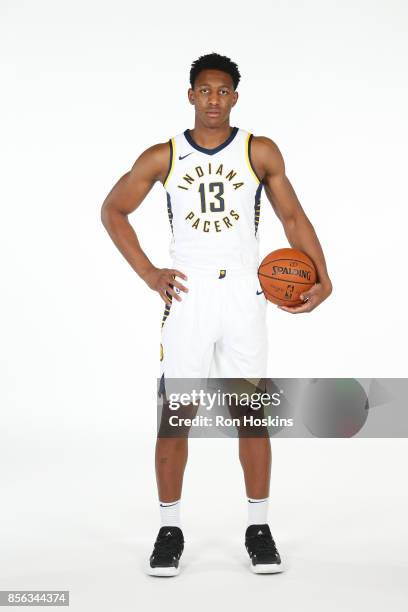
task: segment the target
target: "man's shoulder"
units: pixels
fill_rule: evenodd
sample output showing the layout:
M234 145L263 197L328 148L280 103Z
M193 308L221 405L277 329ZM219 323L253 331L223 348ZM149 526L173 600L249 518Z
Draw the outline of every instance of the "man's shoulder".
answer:
M163 142L154 144L145 149L137 158L132 167L132 172L141 170L156 178L156 180L163 181L168 172L171 156L169 142Z
M256 135L252 134L252 142L253 146L261 150L279 150L277 144L269 137L260 135Z
M274 172L280 172L284 165L283 158L281 153L276 143L270 138L266 136L257 136L253 135L251 142L251 159L258 171L259 176L263 176L267 173Z
M169 151L169 140L165 142L156 143L147 148L143 153L144 154L151 157L159 157L168 155Z
M140 160L150 163L161 166L162 164L167 165L170 155L170 150L169 141L154 144L145 149L140 156Z
M279 148L275 141L270 138L266 136L255 136L254 134L251 143L251 153L259 158L264 158L280 160L282 156Z

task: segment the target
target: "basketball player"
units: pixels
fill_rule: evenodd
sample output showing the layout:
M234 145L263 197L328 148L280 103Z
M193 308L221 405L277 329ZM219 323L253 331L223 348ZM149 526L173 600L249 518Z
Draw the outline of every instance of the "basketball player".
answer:
M240 80L239 67L227 57L212 52L196 60L191 66L188 99L195 112L194 128L185 130L165 142L153 145L140 155L131 169L118 180L102 205L102 221L114 243L135 271L165 301L161 345L161 373L164 387L174 378L238 377L259 378L266 376L267 338L265 315L267 302L258 282L258 226L262 188L281 222L290 245L306 253L314 262L318 277L316 284L301 296L305 304L297 307L279 307L293 314L310 312L331 294L332 288L320 243L285 173L284 161L277 145L268 137L254 136L244 129L230 126L230 114L238 99L237 87ZM149 574L165 576L177 574L184 543L180 520L180 504L183 476L188 454L188 438L158 438L156 445L156 471L161 519L161 525L149 563ZM245 545L251 560L250 567L255 573L272 573L282 571L282 563L270 530L267 517L271 461L270 438L244 438L239 439L239 458L243 468L248 504L248 524L245 536ZM156 181L160 181L165 188L171 232L172 268L157 269L143 251L127 217L140 206Z

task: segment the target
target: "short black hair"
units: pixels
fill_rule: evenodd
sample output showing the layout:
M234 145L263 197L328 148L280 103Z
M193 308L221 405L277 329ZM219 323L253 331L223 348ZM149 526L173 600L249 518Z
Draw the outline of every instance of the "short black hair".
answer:
M234 90L236 90L241 77L237 64L231 61L229 57L220 55L220 54L214 52L212 53L201 56L192 63L190 71L190 83L192 88L194 88L194 83L200 71L207 69L213 69L222 71L228 73L231 77L233 82Z

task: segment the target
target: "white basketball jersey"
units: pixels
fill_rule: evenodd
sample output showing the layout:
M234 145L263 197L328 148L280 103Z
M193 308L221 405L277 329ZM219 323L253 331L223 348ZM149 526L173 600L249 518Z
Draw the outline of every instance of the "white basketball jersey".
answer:
M250 150L252 134L240 128L233 127L230 136L216 148L208 149L197 145L192 138L188 129L169 140L171 152L171 156L168 174L163 184L167 193L167 205L172 234L170 251L173 261L201 268L236 269L258 267L258 228L262 183L256 174L251 162Z

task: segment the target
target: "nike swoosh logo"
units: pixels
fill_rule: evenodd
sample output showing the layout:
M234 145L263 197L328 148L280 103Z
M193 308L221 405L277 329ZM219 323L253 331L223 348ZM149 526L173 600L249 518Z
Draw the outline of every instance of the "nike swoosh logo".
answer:
M259 295L263 293L263 291L258 291L257 290L256 295Z
M179 156L179 160L182 160L193 153L194 152L191 152L183 156Z

